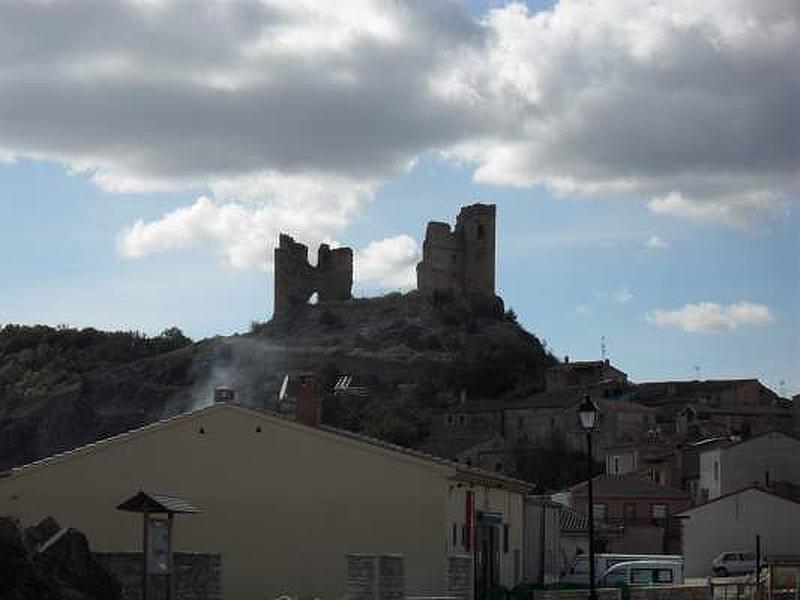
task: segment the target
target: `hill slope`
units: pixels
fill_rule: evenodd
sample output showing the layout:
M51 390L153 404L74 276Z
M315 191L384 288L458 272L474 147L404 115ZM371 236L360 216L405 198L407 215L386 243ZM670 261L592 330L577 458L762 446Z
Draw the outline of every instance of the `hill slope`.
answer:
M193 342L174 329L152 339L135 333L11 326L0 329L0 468L20 464L211 402L214 387L225 386L236 388L239 402L273 409L282 377L289 370L313 370L321 372L331 386L339 374L354 374L368 390L366 398L326 399L325 418L329 423L412 446L425 438L430 411L454 399L463 390L473 397L494 397L524 394L542 388L544 367L555 361L535 338L508 317L491 310L475 310L452 300L433 305L414 292L381 297L305 306L282 321L255 325L250 333Z

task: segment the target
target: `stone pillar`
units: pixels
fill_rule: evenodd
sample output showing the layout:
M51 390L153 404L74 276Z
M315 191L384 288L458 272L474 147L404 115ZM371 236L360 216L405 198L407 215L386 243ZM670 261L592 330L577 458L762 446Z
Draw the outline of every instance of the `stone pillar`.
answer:
M347 600L403 600L405 593L404 557L400 554L347 554L347 572L346 595Z
M473 557L469 554L455 554L447 556L447 587L448 595L463 600L473 600L474 590Z

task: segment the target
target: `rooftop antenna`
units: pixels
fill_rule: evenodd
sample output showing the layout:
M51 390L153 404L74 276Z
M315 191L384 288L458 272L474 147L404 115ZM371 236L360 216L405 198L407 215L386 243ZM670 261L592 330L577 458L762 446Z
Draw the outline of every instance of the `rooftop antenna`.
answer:
M700 367L699 365L695 365L694 368L696 376L696 380L699 381L700 381Z
M607 348L605 335L601 336L601 357L603 361L605 361L607 357Z
M786 381L782 378L779 382L779 395L782 399L786 397Z

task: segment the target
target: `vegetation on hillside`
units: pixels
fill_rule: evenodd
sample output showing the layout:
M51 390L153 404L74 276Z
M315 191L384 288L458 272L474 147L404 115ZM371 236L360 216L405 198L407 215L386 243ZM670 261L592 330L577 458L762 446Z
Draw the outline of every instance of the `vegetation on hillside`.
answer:
M323 374L330 390L340 375L354 375L369 391L364 397L330 395L325 402L326 423L408 446L416 446L429 435L431 412L456 401L462 393L471 398L491 399L531 393L543 388L544 368L556 361L535 337L518 326L513 311L504 312L501 302L477 305L442 296L431 302L415 292L300 307L285 319L254 325L249 333L194 342L174 327L153 338L137 332L111 332L63 327L8 325L0 330L0 469L142 425L165 416L207 404L216 386L235 387L240 403L274 409L281 380L286 372L314 370Z

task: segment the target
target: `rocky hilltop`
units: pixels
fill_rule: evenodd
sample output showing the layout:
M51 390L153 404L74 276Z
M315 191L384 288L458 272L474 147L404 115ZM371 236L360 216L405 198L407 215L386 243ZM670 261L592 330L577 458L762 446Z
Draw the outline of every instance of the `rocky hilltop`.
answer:
M215 386L234 387L239 403L274 409L281 380L287 371L312 370L322 373L330 390L341 375L350 375L363 393L326 397L323 419L329 423L411 446L426 438L430 412L457 399L462 392L472 397L495 398L525 394L542 389L544 368L555 361L535 337L519 327L511 311L505 313L497 306L472 306L456 299L439 298L434 302L416 292L365 299L354 299L299 306L279 319L254 325L249 333L193 342L174 329L152 338L139 334L62 328L7 326L0 331L0 467L4 468L39 458L210 403Z

